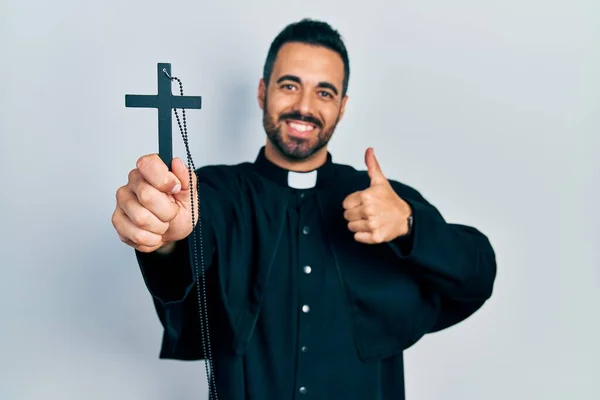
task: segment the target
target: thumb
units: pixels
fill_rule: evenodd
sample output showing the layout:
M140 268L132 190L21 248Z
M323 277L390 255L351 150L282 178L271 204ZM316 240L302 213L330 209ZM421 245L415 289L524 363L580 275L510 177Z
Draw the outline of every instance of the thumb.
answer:
M177 157L173 159L171 167L173 173L181 184L181 191L188 191L190 188L190 178L189 174L190 172L188 168L180 158ZM193 183L195 186L196 179L196 175L192 173Z
M378 184L387 184L388 181L383 172L375 156L373 148L369 147L366 151L365 156L365 163L367 167L369 176L371 180L371 186Z

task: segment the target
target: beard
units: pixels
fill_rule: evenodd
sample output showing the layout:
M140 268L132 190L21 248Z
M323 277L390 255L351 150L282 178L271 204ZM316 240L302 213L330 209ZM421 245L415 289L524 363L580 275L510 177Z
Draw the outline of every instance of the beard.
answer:
M269 140L279 151L282 155L290 160L297 161L305 160L326 146L329 142L339 121L339 116L331 127L326 127L321 120L312 116L303 115L298 112L293 112L281 114L277 121L268 114L267 100L265 97L265 103L263 113L263 125L267 136ZM295 120L307 122L314 124L319 131L316 137L303 138L285 137L282 131L286 120Z

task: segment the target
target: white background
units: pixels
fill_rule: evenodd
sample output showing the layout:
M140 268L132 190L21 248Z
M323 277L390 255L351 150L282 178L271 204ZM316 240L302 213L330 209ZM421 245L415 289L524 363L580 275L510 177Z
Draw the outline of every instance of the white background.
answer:
M327 20L344 35L351 56L350 102L330 148L336 161L363 168L364 149L372 145L386 174L417 188L451 221L475 225L489 236L498 254L499 271L494 296L479 313L458 326L425 338L405 353L408 400L592 400L600 398L600 259L599 255L600 43L600 4L597 0L545 1L537 0L469 1L277 1L157 1L3 0L0 5L0 152L1 169L0 400L206 399L204 364L157 360L161 331L131 249L120 243L110 221L115 203L115 193L140 155L157 151L156 111L124 108L125 93L155 94L157 62L172 62L173 74L182 77L186 94L203 96L203 110L187 112L195 165L252 161L265 138L255 94L269 43L286 24L306 16ZM181 138L176 136L175 155L185 158Z

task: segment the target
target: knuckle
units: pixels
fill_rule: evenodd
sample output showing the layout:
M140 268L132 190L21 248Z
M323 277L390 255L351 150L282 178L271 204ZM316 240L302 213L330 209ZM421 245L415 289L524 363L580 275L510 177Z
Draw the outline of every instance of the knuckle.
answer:
M118 221L118 215L116 210L112 213L111 222L114 228L117 229Z
M136 164L136 168L141 170L146 168L149 163L150 163L152 159L152 155L143 155L137 160Z
M138 229L132 234L132 238L131 238L133 242L139 245L146 245L149 239L148 236L147 232L144 231L140 229Z
M131 219L134 224L138 227L142 228L146 228L150 227L151 223L151 220L149 215L145 212L138 212L134 214L133 214Z
M360 197L362 202L367 203L371 200L372 196L370 192L368 191L363 191L362 193L361 191Z
M126 186L122 186L118 188L116 192L116 198L117 204L121 204L124 201L127 190L128 190Z
M138 192L138 198L141 203L146 206L152 204L154 200L155 196L154 190L148 185L144 185Z
M129 171L128 176L128 180L129 182L133 182L136 178L138 173L139 173L138 169L133 169Z
M367 222L368 228L371 230L375 231L379 228L379 224L377 220L373 219L368 219Z

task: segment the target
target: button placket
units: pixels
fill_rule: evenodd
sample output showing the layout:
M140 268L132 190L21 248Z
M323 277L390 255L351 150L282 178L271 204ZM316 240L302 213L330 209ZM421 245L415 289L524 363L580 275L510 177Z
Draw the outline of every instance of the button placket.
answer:
M299 397L303 397L308 393L310 385L312 370L310 363L309 348L309 335L311 335L313 321L311 317L312 311L311 294L315 289L311 287L317 283L311 275L313 271L311 256L318 243L311 243L314 241L312 229L312 218L314 214L306 202L311 200L306 196L302 202L305 205L299 208L299 221L300 233L298 249L298 263L301 277L298 282L299 292L300 315L299 322L298 348L299 354L298 361L297 392Z

